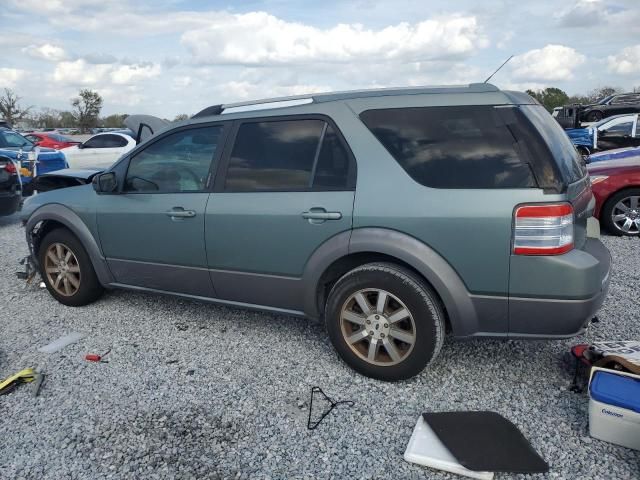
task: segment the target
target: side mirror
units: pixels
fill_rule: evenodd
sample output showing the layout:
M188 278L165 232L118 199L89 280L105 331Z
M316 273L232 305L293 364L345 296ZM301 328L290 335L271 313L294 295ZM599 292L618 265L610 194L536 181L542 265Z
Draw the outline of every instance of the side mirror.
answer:
M92 185L95 191L99 193L110 193L115 191L117 187L117 180L115 172L107 172L96 175L92 180Z
M86 148L85 147L83 143L79 143L78 145L77 143L77 148L80 149Z

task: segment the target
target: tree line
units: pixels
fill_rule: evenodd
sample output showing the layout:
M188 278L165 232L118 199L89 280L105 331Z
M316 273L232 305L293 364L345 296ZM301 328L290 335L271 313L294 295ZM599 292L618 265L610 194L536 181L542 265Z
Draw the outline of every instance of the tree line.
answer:
M551 113L554 108L572 104L593 104L601 99L614 94L625 93L625 90L618 87L604 86L595 89L586 94L569 96L565 91L555 87L550 87L543 89L535 90L526 90L526 93L533 97L545 107ZM640 85L632 89L633 92L640 92Z
M104 101L98 92L87 89L81 89L76 97L70 100L71 110L61 110L44 107L36 111L33 106L23 107L21 103L22 97L18 96L13 90L6 88L0 98L0 117L13 126L20 122L29 128L76 128L84 133L95 127L114 128L122 128L128 114L114 114L101 117L100 114ZM185 113L174 117L174 121L184 120L190 117Z

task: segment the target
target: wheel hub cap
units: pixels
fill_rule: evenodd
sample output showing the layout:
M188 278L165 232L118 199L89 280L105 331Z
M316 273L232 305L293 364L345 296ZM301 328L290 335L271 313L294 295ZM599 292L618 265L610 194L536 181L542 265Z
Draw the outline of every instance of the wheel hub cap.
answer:
M615 205L611 213L611 219L616 228L627 235L636 235L640 234L640 197L636 195L624 198Z
M54 243L48 247L45 255L44 266L44 270L47 282L58 294L65 296L72 296L79 290L81 278L80 267L77 258L72 250L67 246L61 243Z
M401 362L410 354L416 341L416 328L412 314L403 302L396 296L384 290L370 288L357 291L347 298L342 308L340 321L343 338L351 350L359 357L367 362L375 365L390 366Z

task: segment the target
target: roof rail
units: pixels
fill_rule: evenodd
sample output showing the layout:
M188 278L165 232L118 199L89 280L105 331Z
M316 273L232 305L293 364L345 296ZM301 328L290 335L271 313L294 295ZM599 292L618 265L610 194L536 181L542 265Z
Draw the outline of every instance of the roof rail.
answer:
M380 96L387 96L435 93L473 93L494 92L500 90L490 83L472 83L467 85L457 85L381 88L309 94L232 103L210 106L195 114L192 118L196 118L217 115L276 108L282 108L315 103L327 102L336 100Z

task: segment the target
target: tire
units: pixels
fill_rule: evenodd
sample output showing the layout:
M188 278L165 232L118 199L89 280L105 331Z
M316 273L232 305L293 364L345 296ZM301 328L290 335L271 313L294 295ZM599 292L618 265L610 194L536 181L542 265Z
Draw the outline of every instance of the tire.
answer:
M607 199L602 208L600 215L601 222L608 232L617 236L640 236L640 188L630 188L618 192ZM627 218L632 222L628 230L624 231L624 224ZM627 215L619 220L614 220L614 215ZM629 208L629 211L625 213L622 207ZM634 208L630 208L634 205L637 206ZM635 196L635 203L633 198Z
M596 122L602 120L604 117L602 112L595 110L597 111L593 111L588 114L587 119L590 122Z
M69 230L62 228L57 228L46 234L40 243L38 258L42 278L50 294L59 302L65 305L75 307L90 304L99 298L103 292L103 288L99 282L89 257L81 242ZM61 263L56 261L62 259Z
M385 381L395 381L409 378L419 373L436 358L443 344L445 332L444 323L444 313L436 294L417 274L403 267L390 263L370 263L352 270L340 278L332 288L325 307L325 320L329 336L338 354L352 368L363 375ZM361 306L363 299L370 315L364 315L365 311Z

